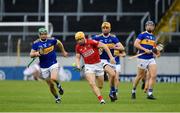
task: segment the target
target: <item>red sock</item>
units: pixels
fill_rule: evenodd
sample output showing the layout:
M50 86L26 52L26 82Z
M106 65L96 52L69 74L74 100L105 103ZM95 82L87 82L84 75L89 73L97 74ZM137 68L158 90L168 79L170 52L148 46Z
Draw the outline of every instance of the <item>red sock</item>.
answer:
M104 98L101 96L102 95L98 96L98 100L100 101Z

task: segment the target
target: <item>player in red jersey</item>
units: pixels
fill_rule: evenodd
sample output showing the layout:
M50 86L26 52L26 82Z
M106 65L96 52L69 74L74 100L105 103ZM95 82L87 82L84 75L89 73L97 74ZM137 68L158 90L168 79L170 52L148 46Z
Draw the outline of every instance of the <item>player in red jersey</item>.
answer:
M115 61L109 49L106 45L101 42L95 41L96 40L85 39L85 35L84 33L80 31L75 34L75 40L77 41L76 50L76 65L79 70L80 68L80 60L81 56L83 57L85 65L84 67L85 69L85 77L89 84L92 89L92 90L97 97L100 102L100 104L105 104L105 102L100 92L100 90L103 86L104 78L104 73L103 66L101 62L98 48L100 47L104 49L107 53L110 59L110 62L113 64L115 64ZM96 77L97 79L98 87L96 84Z

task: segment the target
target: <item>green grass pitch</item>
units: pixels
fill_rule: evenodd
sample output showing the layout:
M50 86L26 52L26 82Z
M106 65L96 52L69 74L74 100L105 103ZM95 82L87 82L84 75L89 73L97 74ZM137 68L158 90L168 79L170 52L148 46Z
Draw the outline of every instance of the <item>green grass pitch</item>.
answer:
M56 104L53 97L48 89L47 84L43 81L38 82L36 81L11 81L5 80L7 81L0 81L0 112L43 112L41 111L50 112L125 112L123 111L132 112L136 111L147 112L180 112L180 83L157 83L154 89L154 94L157 100L146 100L146 94L141 90L139 85L137 92L137 100L131 100L131 95L130 94L132 86L132 83L120 83L119 88L119 100L113 103L108 99L109 87L108 82L105 82L104 87L102 90L102 93L106 101L106 105L100 105L95 96L90 89L86 81L68 82L63 82L62 85L65 91L65 93L62 98L62 102L60 104Z

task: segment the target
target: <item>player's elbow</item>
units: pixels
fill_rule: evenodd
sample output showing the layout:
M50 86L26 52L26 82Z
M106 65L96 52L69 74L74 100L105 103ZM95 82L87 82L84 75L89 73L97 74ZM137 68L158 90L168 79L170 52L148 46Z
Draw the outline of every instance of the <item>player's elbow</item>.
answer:
M135 40L134 45L135 48L137 44Z
M134 43L134 47L138 48L140 45L136 40Z

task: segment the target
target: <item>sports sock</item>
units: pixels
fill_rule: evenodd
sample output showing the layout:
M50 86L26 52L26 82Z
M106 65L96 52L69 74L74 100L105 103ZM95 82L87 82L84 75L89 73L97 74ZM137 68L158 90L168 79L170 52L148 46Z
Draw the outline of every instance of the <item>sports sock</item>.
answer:
M132 90L132 93L136 93L136 89L135 86Z
M115 92L115 87L113 86L111 86L110 93L110 95L114 94L112 93Z
M102 95L98 96L98 100L100 101L104 98L101 96Z
M61 85L58 81L54 81L56 84L59 89L61 86Z
M153 89L149 89L148 91L148 95L152 95L153 91Z
M60 97L57 95L54 96L56 100L57 99Z

